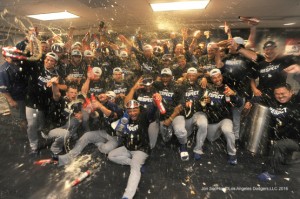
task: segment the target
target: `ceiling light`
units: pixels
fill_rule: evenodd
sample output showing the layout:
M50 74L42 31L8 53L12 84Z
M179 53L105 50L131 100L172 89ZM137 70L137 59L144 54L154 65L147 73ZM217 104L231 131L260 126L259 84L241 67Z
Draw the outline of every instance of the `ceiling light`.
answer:
M286 25L285 26L295 25L294 21L293 23L286 23L282 25Z
M155 3L151 4L151 6L154 12L165 11L183 10L201 9L203 9L206 7L210 0L199 0L197 1L176 2L160 3Z
M26 15L31 18L35 18L36 19L45 21L50 20L66 19L75 18L79 18L79 16L73 14L66 11L62 12L52 13L43 14L29 15Z

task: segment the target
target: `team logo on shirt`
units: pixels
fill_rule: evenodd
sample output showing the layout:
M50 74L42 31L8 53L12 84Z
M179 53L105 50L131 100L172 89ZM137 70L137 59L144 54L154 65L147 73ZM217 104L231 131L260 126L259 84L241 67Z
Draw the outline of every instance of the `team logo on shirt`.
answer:
M211 100L211 104L222 104L222 100L224 97L224 95L219 93L220 92L212 92L207 95L209 96Z
M163 91L159 91L160 95L162 96L164 100L168 101L172 101L174 94L174 92L169 92L168 90L164 89Z
M217 65L212 64L208 64L204 66L203 67L203 68L209 71L217 67L215 66Z
M94 93L98 94L105 91L104 90L103 88L95 87L94 88L90 88L89 91L90 93Z
M153 102L153 99L148 96L139 96L137 99L137 101L142 102L149 102L147 103Z
M136 124L137 125L131 124L130 124L127 126L127 130L128 128L129 132L133 132L137 131L139 126Z
M187 91L185 94L185 96L189 98L189 97L193 97L193 98L198 96L199 92L200 91L196 91L192 90L191 91Z
M237 66L242 65L242 60L227 60L225 63L226 65L231 66Z
M113 90L115 94L126 93L127 89L128 88L118 88L114 90Z
M271 114L277 116L275 115L280 115L286 113L287 113L287 108L286 107L284 108L274 108L270 107L269 109L270 109Z
M261 68L260 73L267 73L271 71L277 70L280 66L280 64L276 65L272 65L268 66L264 69L262 69Z
M47 81L48 83L51 79L51 76L44 77L40 76L38 78L38 85L42 87L44 87L45 91L46 89Z
M74 73L69 75L71 75L71 77L76 78L81 78L85 75L77 73Z
M148 65L149 64L143 63L142 66L142 68L148 71L152 71L153 67Z

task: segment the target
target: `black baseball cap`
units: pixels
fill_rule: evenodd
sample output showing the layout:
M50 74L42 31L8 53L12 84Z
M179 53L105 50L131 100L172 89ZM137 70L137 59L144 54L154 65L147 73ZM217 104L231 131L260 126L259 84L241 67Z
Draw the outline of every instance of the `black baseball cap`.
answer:
M270 47L277 47L275 42L273 41L268 41L263 45L263 49Z

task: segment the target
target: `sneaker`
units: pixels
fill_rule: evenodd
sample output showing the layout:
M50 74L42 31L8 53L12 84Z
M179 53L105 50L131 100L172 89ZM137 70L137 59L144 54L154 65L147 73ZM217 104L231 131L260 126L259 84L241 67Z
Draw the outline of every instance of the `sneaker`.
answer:
M194 159L196 160L200 160L201 159L201 155L197 153L194 153Z
M51 155L51 159L54 161L58 162L58 158L59 160L58 155L59 154L52 153Z
M259 176L258 174L258 179L261 181L265 182L270 181L275 178L275 175L272 175L267 172L265 172L261 173Z
M179 149L180 155L182 161L188 161L189 160L189 156L188 152L186 148L186 145L184 144L182 144Z
M232 165L237 165L237 159L236 155L229 155L228 163Z

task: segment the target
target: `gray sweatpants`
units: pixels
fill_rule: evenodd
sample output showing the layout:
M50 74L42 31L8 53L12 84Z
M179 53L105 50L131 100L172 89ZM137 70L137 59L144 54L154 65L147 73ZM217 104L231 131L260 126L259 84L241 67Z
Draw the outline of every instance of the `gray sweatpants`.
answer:
M71 118L65 125L59 128L52 129L49 133L48 136L49 138L53 138L55 139L51 146L51 151L55 154L57 154L61 152L63 147L64 147L65 141L67 139L73 136L75 136L74 135L81 124L81 123L78 119L74 118Z
M233 107L231 108L233 120L233 130L235 137L236 141L238 138L239 140L240 128L241 112L243 111L245 100L245 98L243 98L243 103L241 107Z
M187 135L188 135L187 131L185 127L185 120L184 116L178 115L180 116L176 116L171 124L173 129L174 129L174 133L178 140L180 144L186 144L187 142ZM155 147L157 141L158 133L161 132L162 132L163 125L163 121L161 121L160 124L156 122L154 122L149 125L148 132L150 145L151 149Z
M188 133L188 135L189 137L192 133L195 125L198 128L196 138L196 144L193 151L194 153L203 154L203 150L202 148L205 140L207 136L208 121L207 120L206 114L202 112L197 112L192 116L194 117L185 120L185 127Z
M107 154L118 146L117 138L113 137L108 134L107 134L105 130L98 130L96 131L90 131L83 134L81 138L77 141L73 149L68 153L64 155L61 155L57 158L59 158L59 165L62 165L69 164L72 160L73 159L78 156L87 145L91 143L96 145L101 153L103 153Z
M125 165L130 165L130 174L128 179L127 186L123 195L123 197L128 197L126 198L132 199L134 196L140 180L141 176L141 172L140 170L142 166L145 162L148 156L149 155L142 151L130 151L125 147L123 146L118 148L111 151L108 155L109 160L118 164Z
M44 126L45 119L44 112L37 109L29 108L31 107L26 107L25 112L26 110L27 128L27 135L29 140L30 146L32 150L37 150L38 148L38 131L42 130L42 129Z
M219 138L223 132L227 143L227 151L229 155L236 155L235 141L235 137L233 131L233 125L232 120L228 119L224 119L218 123L210 124L209 123L208 128L207 139L212 142Z

